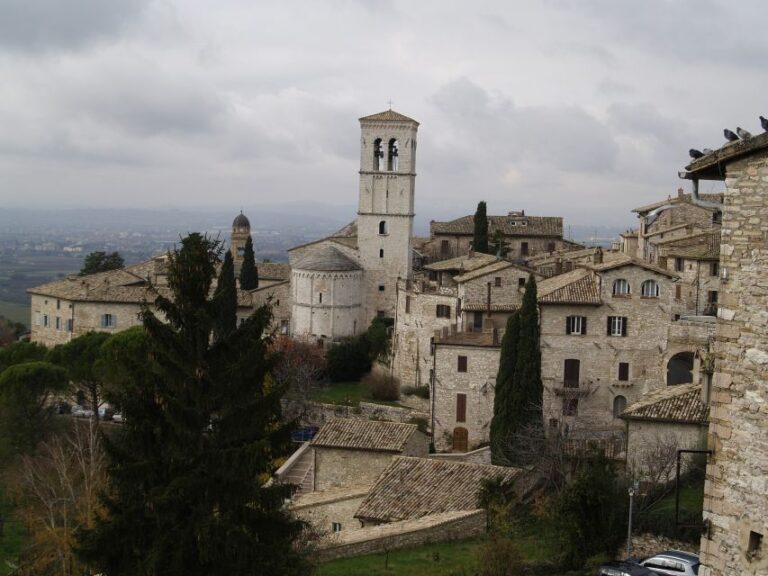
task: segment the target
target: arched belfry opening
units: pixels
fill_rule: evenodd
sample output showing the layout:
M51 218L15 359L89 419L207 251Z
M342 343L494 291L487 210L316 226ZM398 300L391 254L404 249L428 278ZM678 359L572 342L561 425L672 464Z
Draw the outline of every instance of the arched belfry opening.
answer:
M694 352L680 352L671 357L667 365L667 385L673 385L689 383L693 382Z
M388 146L387 163L387 171L398 171L398 147L399 145L397 139L393 138L389 142Z
M384 155L382 148L382 138L378 138L374 141L373 156L373 171L380 171L380 161Z

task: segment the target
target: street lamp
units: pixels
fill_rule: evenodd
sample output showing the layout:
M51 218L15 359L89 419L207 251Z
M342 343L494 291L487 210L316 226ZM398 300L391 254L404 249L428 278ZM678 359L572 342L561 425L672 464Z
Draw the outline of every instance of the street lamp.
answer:
M628 489L629 501L628 530L627 528L627 552L626 554L629 560L631 553L631 543L632 523L633 503L633 499L635 494L639 493L639 481L635 480Z

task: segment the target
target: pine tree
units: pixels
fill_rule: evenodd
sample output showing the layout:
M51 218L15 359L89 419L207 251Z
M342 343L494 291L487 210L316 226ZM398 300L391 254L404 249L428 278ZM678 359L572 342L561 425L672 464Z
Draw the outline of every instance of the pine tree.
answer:
M486 202L481 200L478 204L474 217L474 229L473 250L478 253L489 253L488 232L488 224Z
M226 251L224 261L220 270L215 297L218 307L214 329L214 339L217 341L229 335L236 329L237 317L237 290L235 280L233 259L230 251Z
M93 570L114 576L279 575L309 574L304 557L293 546L304 525L283 506L292 489L280 484L267 485L277 460L290 449L290 426L281 420L280 398L285 390L278 383L265 381L274 360L269 336L270 308L262 307L228 335L212 343L210 336L217 317L218 302L210 297L219 251L218 243L196 233L186 237L169 259L168 281L171 297L158 296L154 304L161 318L145 307L142 332L128 331L123 345L106 347L105 353L111 354L116 382L108 387L110 398L126 419L119 433L104 438L109 460L110 489L103 502L105 510L94 527L81 532L79 552Z
M249 236L245 243L242 266L240 272L240 288L243 290L250 290L258 288L258 274L255 261L255 256L251 237Z
M529 436L537 436L543 433L543 417L542 413L543 389L541 378L541 356L539 344L539 321L537 303L537 288L534 276L530 275L526 286L522 304L519 312L520 318L520 324L517 354L517 359L515 367L515 388L519 397L519 412L517 429Z
M519 314L515 313L507 320L506 329L501 343L500 354L500 361L496 381L493 410L490 432L490 443L493 463L500 465L508 464L512 459L509 448L513 439L513 425L515 416L513 392L514 373L517 360L517 350L520 325L519 320Z

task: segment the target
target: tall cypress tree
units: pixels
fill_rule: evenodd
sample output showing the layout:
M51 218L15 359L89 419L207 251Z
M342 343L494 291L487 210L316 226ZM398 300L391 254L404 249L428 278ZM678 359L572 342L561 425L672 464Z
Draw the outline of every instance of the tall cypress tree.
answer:
M230 251L226 251L224 260L218 278L215 298L217 305L216 321L214 325L214 337L217 341L229 335L235 330L237 321L237 290L235 280L233 259Z
M121 430L105 438L109 461L110 489L103 502L105 510L94 527L81 531L79 552L93 570L114 576L157 576L259 574L268 576L309 574L305 561L293 545L304 526L283 506L291 487L266 484L276 466L276 459L290 450L290 427L281 420L280 398L285 390L277 382L264 383L273 362L268 328L271 318L270 308L262 307L227 336L212 343L210 335L216 320L218 303L210 297L220 247L217 242L194 233L183 240L180 249L170 256L168 278L171 298L159 296L154 303L162 319L147 308L142 312L143 332L127 334L125 345L110 347L120 385L109 387L113 401L126 419Z
M501 465L508 464L513 458L510 452L510 446L513 441L515 410L513 392L513 387L515 368L517 360L517 350L520 325L519 320L519 314L515 313L508 319L500 350L500 361L496 381L493 410L490 432L490 439L492 462Z
M253 245L250 235L246 240L246 244L244 250L242 266L240 272L240 288L243 290L250 290L258 287L258 275L256 267Z
M474 217L474 229L473 248L475 252L482 253L489 253L488 232L488 224L486 202L481 200L478 204Z
M520 398L519 413L519 430L524 430L527 435L540 435L543 431L543 415L542 411L543 395L543 388L541 378L541 358L539 338L539 321L537 303L537 286L534 276L530 275L527 282L520 312L520 326L515 373L515 387Z

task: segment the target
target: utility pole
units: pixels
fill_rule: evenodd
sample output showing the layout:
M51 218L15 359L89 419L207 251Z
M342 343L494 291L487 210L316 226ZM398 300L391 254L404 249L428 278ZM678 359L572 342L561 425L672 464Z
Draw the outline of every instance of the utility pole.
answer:
M627 550L626 554L628 560L631 555L632 546L631 544L632 526L633 502L634 495L638 492L639 487L639 482L635 480L628 490L629 500L629 513L628 517L627 540L627 545L626 543Z

